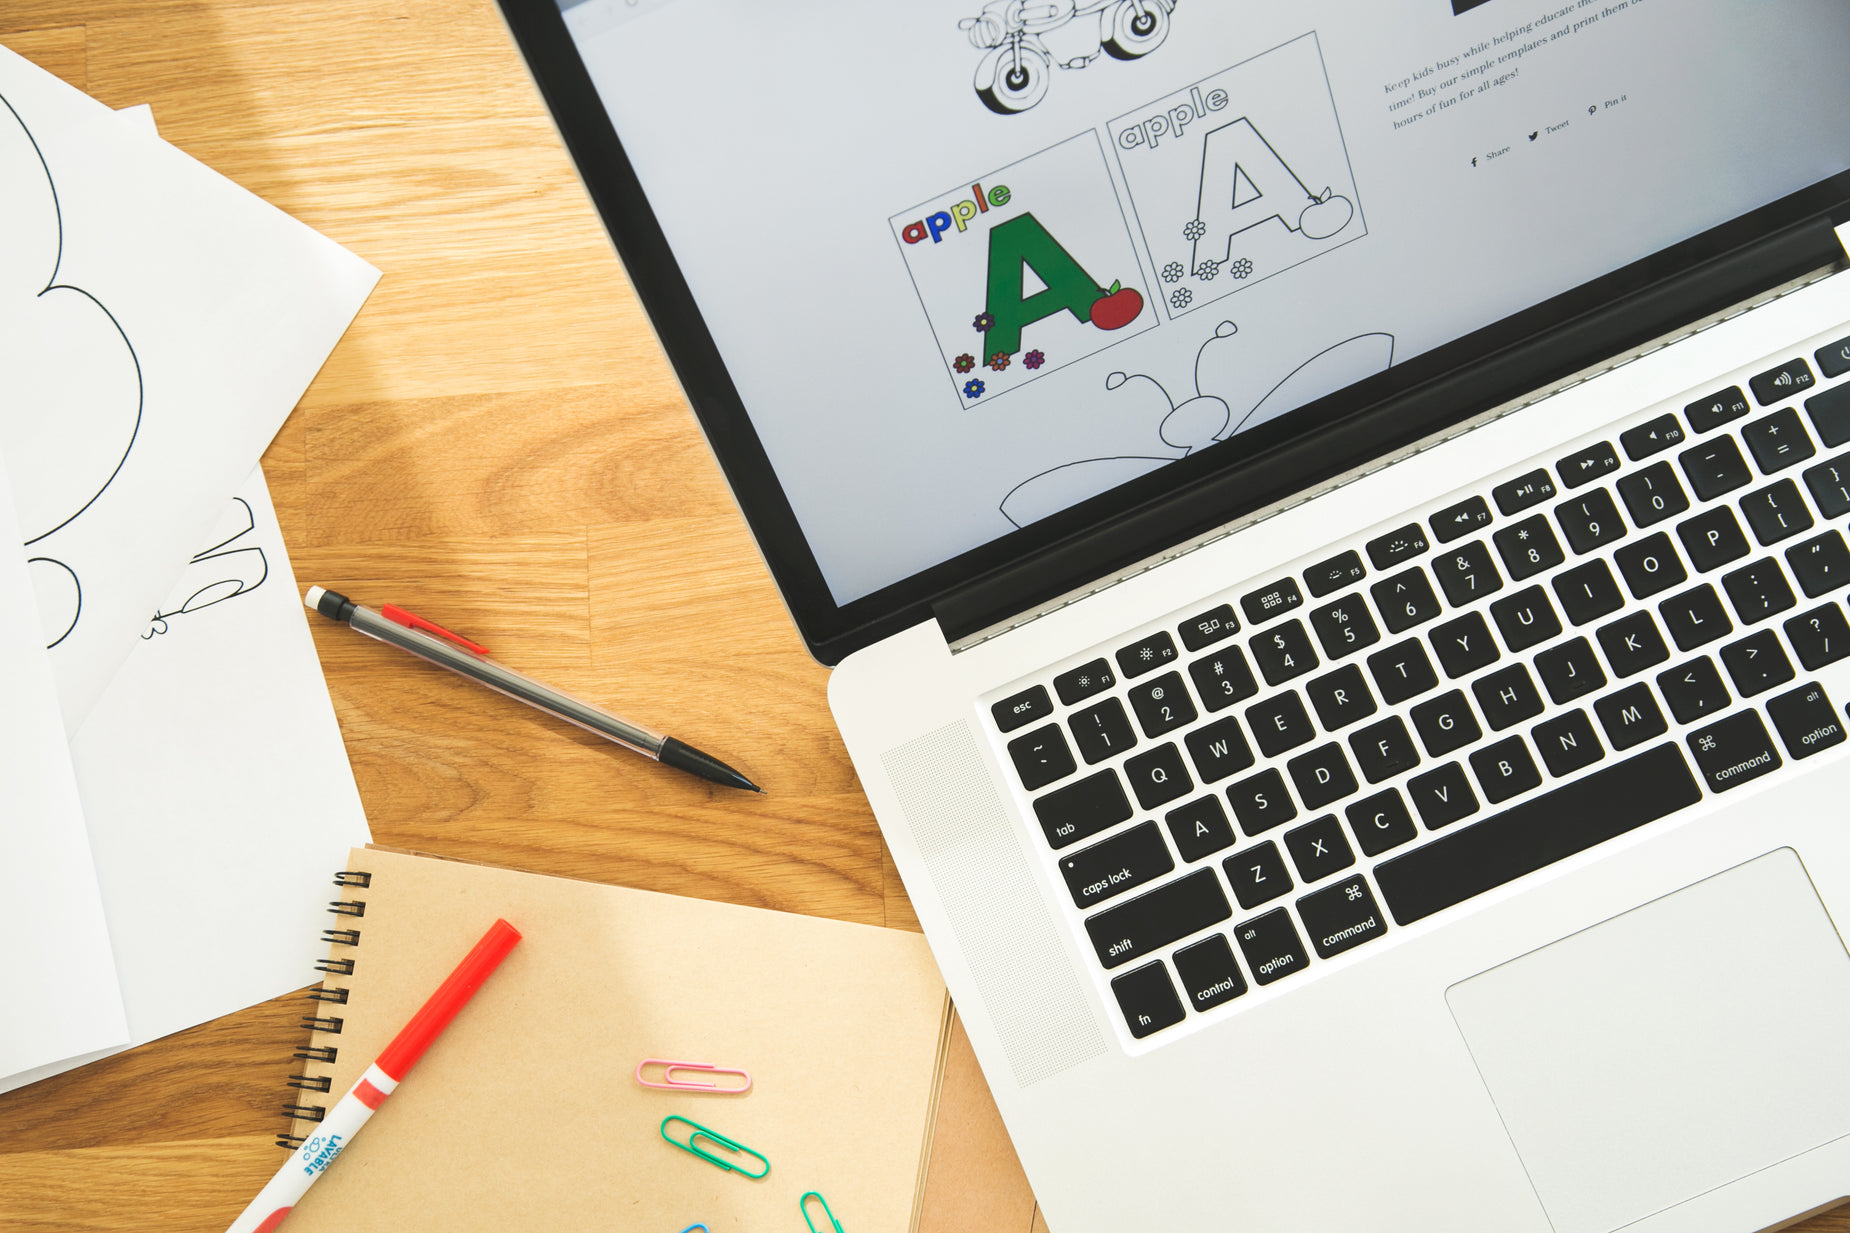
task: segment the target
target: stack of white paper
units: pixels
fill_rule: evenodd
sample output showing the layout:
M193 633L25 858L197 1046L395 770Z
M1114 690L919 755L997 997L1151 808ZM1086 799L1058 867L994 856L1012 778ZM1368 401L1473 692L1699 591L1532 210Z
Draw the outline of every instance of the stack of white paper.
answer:
M315 950L317 887L367 832L257 460L379 278L371 266L159 140L146 113L124 118L0 47L0 484L0 839L0 891L26 907L28 944L0 1019L0 1091L302 985Z

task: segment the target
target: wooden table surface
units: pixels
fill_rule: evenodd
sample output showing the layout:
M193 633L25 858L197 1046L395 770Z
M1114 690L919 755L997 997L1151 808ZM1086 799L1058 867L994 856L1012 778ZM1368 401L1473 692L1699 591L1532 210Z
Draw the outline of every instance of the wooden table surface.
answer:
M490 0L3 0L0 41L113 107L150 103L165 138L373 262L385 278L263 459L297 576L362 596L386 597L466 631L493 631L497 657L719 753L771 790L764 798L707 788L514 705L487 705L478 689L321 623L313 630L376 842L531 870L895 927L918 927L825 705L826 671L810 659L787 617L635 297ZM0 1230L222 1230L282 1161L273 1143L304 1002L293 995L0 1097ZM1850 1233L1847 1213L1804 1223L1806 1233Z

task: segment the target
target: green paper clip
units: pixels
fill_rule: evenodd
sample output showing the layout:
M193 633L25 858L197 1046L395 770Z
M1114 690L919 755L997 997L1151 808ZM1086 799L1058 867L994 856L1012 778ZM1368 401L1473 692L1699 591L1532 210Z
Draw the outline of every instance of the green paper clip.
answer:
M737 1172L742 1176L756 1180L767 1176L771 1168L768 1159L752 1149L678 1115L670 1115L661 1122L660 1132L665 1141L728 1172ZM754 1173L703 1150L698 1141L703 1138L732 1152L749 1156L762 1163L764 1169ZM678 1121L690 1127L686 1143L676 1139L669 1134L669 1123Z
M799 1205L811 1233L827 1233L827 1230L819 1230L814 1224L807 1206L807 1200L814 1198L820 1203L834 1233L844 1233L841 1223L836 1219L823 1196L818 1192L811 1191L804 1194L799 1200Z

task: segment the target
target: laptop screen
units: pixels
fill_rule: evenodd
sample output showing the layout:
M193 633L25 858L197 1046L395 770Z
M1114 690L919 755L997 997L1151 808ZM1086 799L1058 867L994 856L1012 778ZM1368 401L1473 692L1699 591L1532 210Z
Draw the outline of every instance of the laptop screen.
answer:
M1842 0L974 0L857 4L841 0L558 0L568 30L681 269L834 602L842 606L1211 446L1237 452L1241 434L1297 407L1850 167L1850 19Z

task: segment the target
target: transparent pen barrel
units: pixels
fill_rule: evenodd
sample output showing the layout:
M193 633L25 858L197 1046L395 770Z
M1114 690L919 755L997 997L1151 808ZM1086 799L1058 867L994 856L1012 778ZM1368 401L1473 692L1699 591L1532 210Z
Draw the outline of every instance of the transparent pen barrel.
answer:
M489 660L477 656L438 637L397 624L374 611L356 605L349 621L354 629L473 680L507 696L655 759L659 755L665 736L632 723Z

